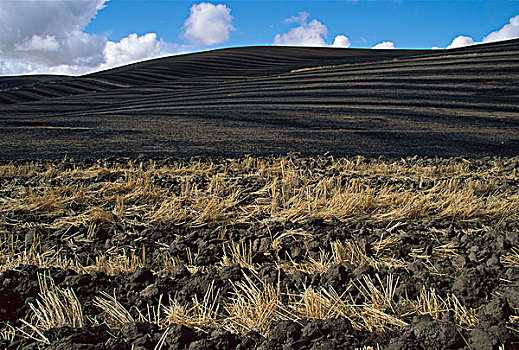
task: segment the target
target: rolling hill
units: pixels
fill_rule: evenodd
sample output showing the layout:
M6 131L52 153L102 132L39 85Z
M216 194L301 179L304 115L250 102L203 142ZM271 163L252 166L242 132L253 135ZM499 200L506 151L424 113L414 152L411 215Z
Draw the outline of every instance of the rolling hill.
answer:
M232 156L255 153L259 155L295 152L314 154L329 152L338 155L353 155L401 157L411 155L448 157L452 156L517 155L519 148L519 39L449 50L377 50L287 47L252 47L234 48L163 58L78 77L49 76L0 78L0 158L53 158L65 155L85 158L111 156L186 156L202 154Z

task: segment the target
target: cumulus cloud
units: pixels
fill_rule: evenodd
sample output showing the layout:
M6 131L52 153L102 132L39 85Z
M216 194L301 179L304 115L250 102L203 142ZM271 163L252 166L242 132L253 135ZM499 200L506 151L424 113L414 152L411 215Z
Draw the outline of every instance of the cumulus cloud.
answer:
M42 37L35 34L31 39L31 40L15 45L15 48L20 51L56 51L60 48L60 44L55 36L48 36Z
M0 75L11 75L34 74L46 74L69 75L78 75L92 72L93 68L92 67L77 65L56 65L50 66L20 61L6 60L8 61L0 61Z
M0 61L0 75L35 74L53 74L76 75L85 74L94 71L107 69L148 59L164 56L168 53L162 40L158 39L156 33L149 33L144 35L131 34L117 42L107 41L106 45L103 52L103 63L95 66L72 64L59 64L49 65L25 61L10 60Z
M519 15L511 18L507 24L497 31L495 31L483 38L483 42L491 42L504 40L518 38L519 36Z
M140 36L134 33L122 39L118 42L108 42L104 50L105 63L99 68L104 69L122 65L139 61L144 59L158 57L163 54L163 42L157 38L156 33L150 33Z
M230 36L230 32L234 30L232 23L233 18L230 13L231 9L222 4L215 5L210 3L202 3L193 5L190 10L190 15L184 23L182 37L191 44L209 46L223 43L229 40Z
M0 61L0 75L16 75L29 73L34 71L34 67L31 65L26 63L9 61Z
M518 15L509 19L509 23L505 25L500 29L496 31L492 32L483 38L481 42L475 41L472 37L466 36L461 35L454 38L450 45L447 46L447 49L467 46L484 43L499 41L517 38L519 37L519 15Z
M395 49L395 45L394 42L389 41L386 41L379 43L372 47L372 49Z
M325 39L328 34L328 30L326 26L317 20L314 19L308 23L307 20L310 14L303 12L298 15L285 20L286 23L298 22L299 26L292 28L288 33L278 34L274 37L274 45L297 46L327 46Z
M476 44L476 43L473 39L473 38L466 36L462 36L462 35L453 39L453 40L450 45L447 46L447 49L461 47L468 46Z
M313 46L322 47L327 46L347 48L351 45L349 38L344 35L338 35L335 37L332 45L328 45L325 39L328 35L328 28L321 22L315 19L308 22L309 14L306 12L300 12L298 16L294 16L286 19L284 23L298 23L298 26L291 29L286 33L275 34L273 45L292 46Z
M72 1L62 0L48 1L35 0L31 1L0 1L0 75L29 74L69 74L76 75L135 62L141 60L165 55L165 43L157 37L156 33L150 33L140 36L136 34L131 34L117 42L109 41L104 37L84 32L86 26L108 2L108 0L78 0Z
M335 47L342 48L346 48L350 47L351 43L348 37L347 37L343 35L337 35L334 39L334 41L332 45L330 46Z
M103 62L103 52L106 42L105 38L92 34L87 34L83 30L90 21L105 4L108 0L81 0L77 1L0 1L0 50L3 60L24 60L35 65L60 65L67 64L84 65L94 67Z

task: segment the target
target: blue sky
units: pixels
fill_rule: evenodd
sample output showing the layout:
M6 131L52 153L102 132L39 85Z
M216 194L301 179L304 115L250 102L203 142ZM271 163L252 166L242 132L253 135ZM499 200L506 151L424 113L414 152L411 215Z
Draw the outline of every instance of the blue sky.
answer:
M207 1L214 4L224 4L231 9L235 31L228 42L221 46L270 45L277 33L288 31L293 25L284 22L285 19L296 15L301 12L308 12L311 19L316 19L328 27L329 39L336 35L343 34L349 37L353 47L370 47L382 41L392 41L400 48L430 48L434 46L447 46L457 35L465 35L480 39L487 34L502 27L513 17L519 14L519 1L405 1L281 1L245 1ZM181 28L194 2L167 0L158 1L148 0L112 0L98 15L86 29L93 33L105 33L110 40L117 41L131 33L144 34L150 32L156 32L160 38L172 43L181 42Z
M0 75L38 73L80 74L161 56L225 47L259 45L291 45L369 48L445 48L519 37L519 1L478 1L392 0L350 1L345 0L327 1L212 1L138 0L57 0L52 1L0 0Z

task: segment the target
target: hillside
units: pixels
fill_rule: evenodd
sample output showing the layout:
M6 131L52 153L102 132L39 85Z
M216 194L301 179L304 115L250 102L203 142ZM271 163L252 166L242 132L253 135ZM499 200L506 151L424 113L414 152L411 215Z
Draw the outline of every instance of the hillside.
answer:
M163 58L84 76L14 83L12 77L0 80L11 79L11 86L0 91L0 145L2 158L60 157L65 154L76 157L131 156L142 154L149 156L190 155L203 154L235 156L251 153L262 155L295 151L305 154L332 152L337 155L440 156L516 155L519 148L519 107L516 100L519 95L519 40L512 40L451 50L376 50L280 47L256 47L234 48Z

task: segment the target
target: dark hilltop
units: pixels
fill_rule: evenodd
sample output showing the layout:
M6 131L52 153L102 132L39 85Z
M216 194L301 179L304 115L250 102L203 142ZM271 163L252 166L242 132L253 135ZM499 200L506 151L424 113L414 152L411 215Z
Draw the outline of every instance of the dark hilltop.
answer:
M448 50L382 50L282 47L249 47L225 49L158 59L78 77L46 76L0 77L0 158L55 158L67 155L80 158L143 155L151 157L206 155L237 156L248 154L264 155L299 152L307 156L329 152L339 156L355 155L400 157L412 155L446 157L515 156L519 148L519 39Z

